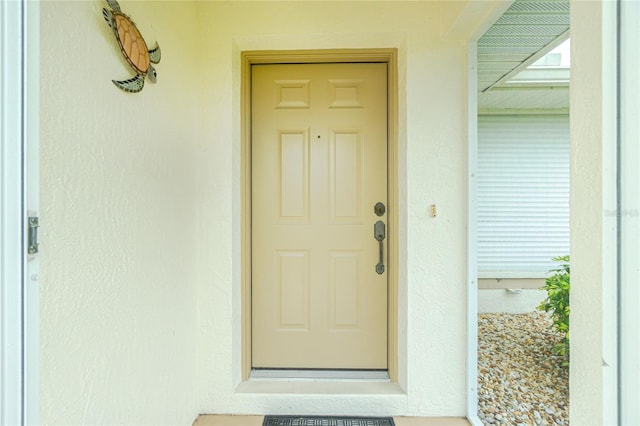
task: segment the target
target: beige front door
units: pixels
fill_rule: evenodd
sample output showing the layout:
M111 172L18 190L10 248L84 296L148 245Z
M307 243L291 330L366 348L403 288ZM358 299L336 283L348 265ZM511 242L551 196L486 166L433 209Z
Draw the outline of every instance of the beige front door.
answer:
M379 242L374 237L374 224L378 221L385 223L388 232L387 214L373 211L377 202L387 207L387 65L382 63L252 65L252 211L252 368L387 369L387 238L383 242L382 260ZM385 270L375 269L381 259Z

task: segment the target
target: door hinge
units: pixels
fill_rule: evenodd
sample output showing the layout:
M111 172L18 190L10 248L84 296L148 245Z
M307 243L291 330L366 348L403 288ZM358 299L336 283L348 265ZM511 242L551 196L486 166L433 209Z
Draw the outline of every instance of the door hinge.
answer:
M28 217L28 254L32 255L38 253L39 241L38 231L39 225L39 217Z

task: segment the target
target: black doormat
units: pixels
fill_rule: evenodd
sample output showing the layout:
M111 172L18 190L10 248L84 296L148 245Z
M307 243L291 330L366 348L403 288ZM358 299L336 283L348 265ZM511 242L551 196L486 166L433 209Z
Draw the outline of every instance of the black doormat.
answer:
M394 420L390 417L333 417L310 416L265 416L263 426L395 426Z

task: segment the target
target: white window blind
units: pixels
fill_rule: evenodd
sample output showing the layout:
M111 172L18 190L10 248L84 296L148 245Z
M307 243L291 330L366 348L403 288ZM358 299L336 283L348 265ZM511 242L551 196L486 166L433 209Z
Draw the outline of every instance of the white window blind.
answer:
M478 257L479 277L484 278L524 278L543 277L548 270L558 266L551 258L569 254L569 117L565 115L534 115L506 116L489 115L478 117Z

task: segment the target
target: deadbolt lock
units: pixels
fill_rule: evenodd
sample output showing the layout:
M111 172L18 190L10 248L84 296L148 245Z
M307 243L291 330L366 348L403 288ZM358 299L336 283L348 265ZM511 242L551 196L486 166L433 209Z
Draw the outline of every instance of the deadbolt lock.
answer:
M375 214L379 217L383 216L386 210L385 205L381 202L379 202L375 204L374 209Z

